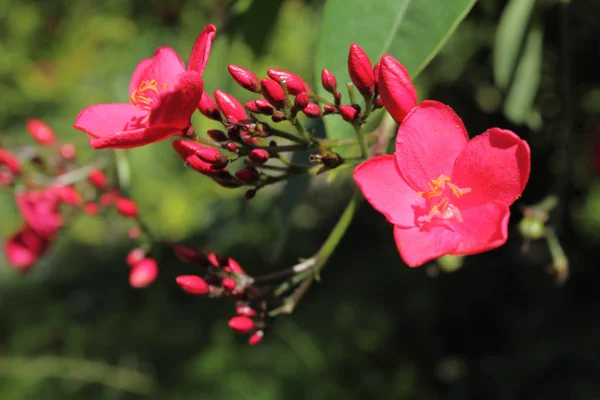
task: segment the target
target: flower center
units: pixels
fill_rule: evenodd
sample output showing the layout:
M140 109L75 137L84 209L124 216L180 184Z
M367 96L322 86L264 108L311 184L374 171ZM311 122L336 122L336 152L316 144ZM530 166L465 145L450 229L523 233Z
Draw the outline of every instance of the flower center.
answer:
M443 174L436 178L428 182L429 191L424 191L418 192L418 195L426 199L429 209L428 213L423 220L428 223L436 219L447 220L455 220L463 223L463 219L457 206L450 201L457 199L470 192L471 188L460 188L451 182L451 178Z

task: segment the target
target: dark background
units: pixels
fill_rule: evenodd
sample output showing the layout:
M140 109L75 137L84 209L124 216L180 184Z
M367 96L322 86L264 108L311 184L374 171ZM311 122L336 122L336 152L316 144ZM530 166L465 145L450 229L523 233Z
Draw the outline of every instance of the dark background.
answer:
M510 239L504 247L488 253L411 270L402 263L385 219L365 203L322 275L322 282L312 288L291 317L280 318L259 346L251 348L227 328L231 303L185 295L174 283L174 276L195 270L179 261L166 249L156 254L161 268L159 280L143 291L129 288L124 257L134 244L125 239L128 225L109 213L102 218L80 217L63 233L50 254L24 278L0 261L0 399L333 399L596 399L600 397L600 294L594 289L600 277L598 264L600 233L600 183L598 167L600 96L600 3L592 0L537 2L533 19L544 27L541 79L527 123L517 124L504 117L502 92L494 86L492 55L495 31L506 2L498 0L480 0L438 56L415 81L421 98L432 98L453 106L473 136L494 125L514 130L531 144L533 160L529 186L513 208ZM61 139L79 145L83 159L93 157L83 134L70 128L77 112L89 104L122 100L135 64L160 45L168 45L187 55L198 32L210 21L219 29L205 77L207 92L219 87L247 101L253 97L235 88L224 65L241 64L263 76L267 68L290 69L314 83L312 65L323 2L295 0L240 2L186 0L166 1L32 1L0 0L0 132L4 138L28 144L23 122L32 116L49 122ZM290 219L282 219L281 187L266 191L249 203L236 191L227 191L186 169L167 142L129 151L132 179L130 190L152 232L163 242L177 241L231 255L251 274L278 270L314 253L336 221L352 185L342 175L329 187L321 180L309 187L300 182ZM527 249L517 227L523 208L554 194L560 199L547 224L556 230L570 262L570 278L558 286L551 267L553 261L544 239L531 242ZM6 236L21 225L10 191L0 191L0 232ZM201 117L194 117L198 132L213 127Z

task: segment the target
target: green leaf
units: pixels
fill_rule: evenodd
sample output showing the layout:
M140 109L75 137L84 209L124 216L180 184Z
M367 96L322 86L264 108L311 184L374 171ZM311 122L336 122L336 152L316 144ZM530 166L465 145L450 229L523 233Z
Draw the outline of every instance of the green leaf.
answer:
M535 0L511 0L505 8L498 24L493 52L493 71L495 83L500 90L507 90L514 76L517 66L520 54L524 47L530 21L535 4Z
M515 73L504 103L504 113L508 119L515 123L520 124L527 123L535 129L536 119L532 109L538 90L540 84L543 54L543 32L540 24L534 24L527 35L524 49L515 68Z
M402 62L414 79L418 74L437 53L445 42L474 5L475 0L454 0L448 1L430 0L328 0L324 6L323 26L316 56L316 72L319 77L322 69L326 68L333 72L338 81L338 88L343 94L343 100L347 100L347 93L343 91L344 83L349 81L347 69L347 61L349 48L352 43L358 43L367 53L374 65L385 53L392 55ZM353 129L339 117L334 115L324 118L329 138L349 137L353 135ZM319 94L326 98L330 98L327 92L319 87Z

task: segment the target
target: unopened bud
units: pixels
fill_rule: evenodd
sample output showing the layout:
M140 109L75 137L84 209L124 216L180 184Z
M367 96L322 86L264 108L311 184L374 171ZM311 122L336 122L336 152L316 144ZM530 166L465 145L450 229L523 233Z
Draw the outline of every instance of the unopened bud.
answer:
M228 138L226 134L222 131L218 130L207 130L207 135L213 140L217 142L224 142L228 140Z
M222 281L222 286L224 290L228 292L232 292L235 290L236 286L236 281L231 278L224 278Z
M265 163L269 158L270 157L269 152L263 149L253 149L248 155L248 157L254 164L261 165Z
M259 173L256 169L247 167L239 170L235 173L236 178L240 180L242 182L249 184L255 183L260 178L260 174Z
M213 148L207 147L195 142L186 140L176 140L171 143L173 147L182 159L186 160L190 157L195 155L204 162L212 165L215 169L219 169L223 168L227 165L228 161L219 150Z
M137 263L132 269L129 276L129 282L132 287L137 288L142 288L146 287L152 283L156 279L158 275L158 266L155 260L151 258L145 258Z
M249 345L252 346L256 345L261 342L264 336L264 332L263 330L259 330L255 332L249 337L248 342Z
M124 197L121 197L116 200L115 205L116 208L119 213L120 214L125 217L129 217L134 218L138 216L138 211L136 203L132 200Z
M260 83L261 85L261 91L266 100L270 103L276 108L281 109L285 106L286 100L285 93L280 85L276 81L269 79L261 79Z
M374 106L374 109L378 109L383 107L384 105L382 100L381 97L377 97L379 98L375 99L373 106Z
M207 257L202 253L196 249L181 245L177 244L170 246L178 257L180 259L184 262L199 265L207 265L208 261Z
M302 92L312 93L311 87L301 78L299 76L288 71L276 69L269 69L266 74L272 79L280 84L285 83L288 93L292 95L297 95Z
M81 203L81 197L77 190L71 186L57 186L53 188L53 192L58 198L62 202L66 204L73 205L77 205Z
M323 87L329 92L333 94L335 94L335 93L337 89L337 81L333 73L326 69L322 70L321 78Z
M324 107L324 113L327 114L332 114L337 112L337 108L332 104L326 104Z
M141 234L141 230L140 227L136 226L132 226L128 231L128 236L129 238L134 240L139 238Z
M250 200L254 198L256 196L257 190L255 189L249 189L244 193L244 197L246 200Z
M310 118L318 118L322 116L322 113L320 107L315 103L310 102L303 110L304 114L306 115Z
M100 209L97 203L92 202L88 202L84 204L82 208L83 212L89 215L94 216L99 214L100 210Z
M247 305L241 305L237 307L236 308L236 314L244 316L251 317L256 316L257 314L256 310Z
M134 266L145 258L145 251L141 248L135 248L129 252L126 258L126 262L130 267Z
M227 261L227 265L224 269L228 272L232 272L240 274L244 274L245 272L244 271L237 261L229 257Z
M379 72L379 91L384 106L396 122L401 123L404 118L418 103L417 93L406 69L398 60L389 55L384 55L380 62L381 66Z
M309 100L308 96L305 91L296 96L293 107L294 110L303 110L309 104Z
M247 115L245 110L242 104L233 96L227 93L220 90L215 90L214 95L218 106L222 113L229 119L233 121L242 121L246 119Z
M26 127L32 138L40 144L43 145L50 145L54 143L56 139L56 137L53 131L47 124L40 120L36 119L29 119L26 123Z
M380 62L377 62L374 67L373 70L374 84L376 89L378 86L379 80Z
M354 107L349 105L343 105L339 107L339 112L343 119L347 121L351 122L357 119L359 115L359 111Z
M220 171L214 172L209 175L215 182L223 187L228 188L237 188L241 186L238 180L237 180L226 170L222 170Z
M14 175L20 174L21 170L21 164L19 159L9 151L0 147L0 166L5 165Z
M374 83L373 68L370 59L358 44L351 44L348 59L348 71L352 81L355 86L363 96L367 97L372 95L374 91Z
M201 99L200 99L198 107L199 111L205 116L209 118L214 120L221 121L221 115L217 109L213 100L207 93L202 93Z
M285 114L284 114L281 112L275 111L271 117L272 121L275 122L280 122L286 120Z
M228 324L230 328L236 332L241 334L248 333L253 330L255 326L254 322L251 318L244 316L235 316L229 320Z
M76 155L76 149L74 145L72 144L62 144L59 150L59 154L63 159L68 160L70 161L75 159Z
M228 65L228 69L230 73L234 79L239 85L245 89L256 93L260 93L260 84L258 79L255 74L248 70L242 67L234 65Z
M88 175L88 179L91 184L100 189L104 189L107 185L107 178L103 171L102 171L98 169L91 169Z
M200 277L196 275L184 275L176 277L176 283L187 293L193 295L204 295L210 292L210 288L206 281Z

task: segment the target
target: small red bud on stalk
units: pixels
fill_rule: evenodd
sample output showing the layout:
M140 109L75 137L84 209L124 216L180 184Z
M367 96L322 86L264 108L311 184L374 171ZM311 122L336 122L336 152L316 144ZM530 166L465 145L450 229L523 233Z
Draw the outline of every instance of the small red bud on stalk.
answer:
M222 266L227 264L227 258L219 254L215 253L209 253L207 257L208 260L210 264L211 265L216 268L220 268Z
M184 262L199 265L207 265L208 261L207 257L196 249L181 245L175 244L171 246L171 247L175 253L178 257L180 259Z
M379 78L379 91L382 102L387 110L396 122L401 123L404 118L418 103L418 99L416 91L405 67L397 60L389 55L384 55L381 59L380 63Z
M227 262L227 266L223 269L227 272L232 272L240 274L245 274L244 270L242 268L237 261L231 258L228 258Z
M136 203L132 200L124 197L121 197L116 200L115 205L117 210L121 216L134 218L138 216L138 211Z
M254 322L251 318L244 316L235 316L229 320L228 324L230 328L236 332L241 334L248 333L253 330L255 326Z
M195 275L184 275L176 277L176 283L187 293L193 295L204 295L210 292L210 288L206 281L200 277Z
M135 227L131 227L128 231L128 236L129 238L134 240L139 238L141 234L141 229L137 226L133 226Z
M262 149L253 149L248 155L248 157L254 164L261 165L265 163L270 157L269 153L266 150Z
M242 67L234 65L228 65L228 69L230 73L234 79L239 85L245 89L255 93L260 93L261 90L259 81L255 74L248 70Z
M117 190L114 190L100 194L99 200L100 204L106 207L110 206L119 196L120 198L120 194Z
M322 113L320 107L315 103L310 102L303 110L304 114L310 118L318 118L322 116Z
M235 290L236 286L236 281L231 278L224 278L222 281L222 286L224 290L228 292L232 292Z
M241 305L237 307L236 308L236 314L244 316L251 317L256 316L257 314L256 310L247 305Z
M267 100L263 99L258 99L252 102L253 106L256 109L255 113L266 115L271 115L273 114L275 110L273 106Z
M374 84L376 89L377 89L379 82L379 78L380 64L381 66L380 62L377 62L374 67L373 70Z
M135 248L129 252L126 258L126 263L131 267L135 266L137 264L145 258L145 252L143 249L139 248Z
M207 130L207 135L213 140L217 142L224 142L228 140L228 138L226 134L222 131L218 130Z
M248 340L248 344L251 346L254 346L261 342L264 336L264 331L262 330L258 330L251 335Z
M129 282L132 287L137 288L142 288L146 287L152 283L156 279L158 275L158 266L155 260L151 258L145 258L133 266L130 273L129 278Z
M21 170L21 164L19 159L9 151L0 147L0 166L4 165L11 173L16 175L20 174Z
M286 120L286 118L284 114L280 112L276 111L275 111L272 116L271 118L273 122L280 122Z
M247 119L247 115L245 110L242 104L233 96L227 93L220 90L215 90L214 93L215 99L219 108L224 115L230 120L235 122L240 121Z
M88 178L89 182L93 185L99 189L102 189L106 188L108 180L107 179L106 175L101 170L97 169L92 169L89 173Z
M40 144L46 146L55 143L56 137L53 131L47 124L40 120L36 119L29 119L26 123L26 127L32 138Z
M48 248L49 244L48 240L39 236L30 227L25 227L8 238L4 244L4 253L9 265L25 272L36 262L38 258L44 254Z
M334 106L336 105L328 104L324 106L324 113L327 114L332 114L337 112L337 108Z
M220 170L222 171L217 171L210 174L209 175L216 183L223 187L228 188L237 188L243 186L226 170Z
M348 71L352 81L355 86L364 97L368 97L372 95L374 91L374 83L373 68L370 59L358 44L351 44L348 59Z
M70 161L74 160L76 157L76 149L74 145L72 144L62 144L59 150L59 155L64 159Z
M244 105L248 111L249 111L256 114L260 112L255 102L256 101L252 101L245 103L245 105Z
M82 208L83 212L89 215L94 216L99 214L100 210L100 209L97 203L92 202L88 202L84 204Z
M256 169L247 167L239 170L235 173L236 178L242 182L248 184L252 184L258 181L260 177L259 173Z
M308 105L309 104L309 100L308 95L305 93L307 92L303 92L299 94L295 97L293 108L296 111L304 110Z
M218 109L217 109L213 100L207 93L203 93L198 106L199 111L205 116L209 118L217 121L221 121L222 119Z
M77 190L71 186L57 186L53 188L54 194L58 197L60 201L66 204L73 205L79 205L81 202L81 197Z
M339 107L339 112L343 119L347 121L351 122L357 119L359 115L359 111L354 107L349 105L343 105Z
M383 101L379 96L377 99L375 99L373 107L375 108L373 109L378 109L383 107L384 106Z
M273 105L276 109L283 109L286 103L286 99L285 92L279 84L273 80L269 79L261 79L260 83L261 85L261 91L266 100Z
M195 142L186 140L176 140L171 143L173 147L177 152L181 158L186 159L194 155L204 162L212 165L216 169L224 168L227 165L228 161L219 150L213 148L207 147Z
M310 86L301 78L299 76L288 71L276 69L270 69L266 72L268 76L275 81L280 84L285 83L288 93L292 95L297 95L302 92L312 93L313 92Z
M326 69L322 70L321 78L322 84L325 89L332 94L335 94L337 90L337 81L333 73Z
M229 151L233 153L237 153L238 151L238 147L236 143L233 142L229 142L225 144L225 148Z
M256 196L257 190L255 189L250 189L245 192L244 197L246 200L250 200L254 198Z

